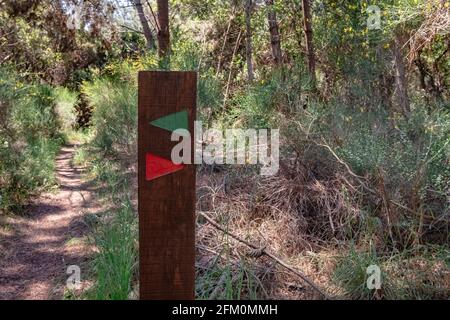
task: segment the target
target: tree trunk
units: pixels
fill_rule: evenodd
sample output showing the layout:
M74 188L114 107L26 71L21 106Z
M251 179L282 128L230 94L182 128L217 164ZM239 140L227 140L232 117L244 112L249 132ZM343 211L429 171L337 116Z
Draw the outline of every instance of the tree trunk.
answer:
M227 100L228 102L229 91L232 77L233 65L234 60L237 52L241 42L242 29L238 34L237 39L234 48L230 63L230 66L228 78L226 87L223 102L223 108L225 111Z
M273 58L276 65L280 65L282 61L282 55L280 37L277 19L276 17L276 13L273 7L273 0L266 0L266 5L269 6L268 17L269 29L271 41L271 45Z
M401 112L405 117L409 117L410 113L410 102L407 89L407 81L405 63L402 54L401 49L401 45L398 37L396 37L394 41L393 51L394 57L394 61L396 84L397 102L399 106Z
M248 81L251 82L254 80L253 61L253 59L252 54L253 56L252 47L252 39L251 20L252 4L252 0L246 0L245 12L246 22L246 59L247 65Z
M312 18L310 8L310 0L302 0L303 20L306 45L308 61L308 67L310 78L314 86L316 82L315 65L316 64L314 50L313 37L312 22Z
M169 19L169 9L168 0L157 0L158 16L158 22L159 26L158 37L158 53L160 58L167 58L170 53L170 42Z
M140 21L143 29L144 35L146 39L147 47L150 51L157 47L156 46L154 37L152 33L147 19L144 12L142 5L141 0L134 0L134 5L136 8L138 15Z
M232 23L235 18L235 7L233 7L232 13L229 19L226 31L224 35L221 49L220 53L218 57L218 62L216 70L216 77L218 77L220 73L222 65L222 61L226 46L229 36L231 28Z

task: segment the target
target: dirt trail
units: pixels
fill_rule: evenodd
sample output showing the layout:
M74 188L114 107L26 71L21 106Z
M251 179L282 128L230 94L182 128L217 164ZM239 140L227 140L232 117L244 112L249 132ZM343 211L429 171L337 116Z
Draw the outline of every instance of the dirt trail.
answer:
M88 213L96 210L92 196L93 192L88 185L82 181L82 169L73 166L72 161L76 145L64 146L56 160L57 175L59 186L57 192L44 194L35 201L26 211L25 215L18 217L7 217L0 229L0 299L59 299L63 297L66 280L70 276L66 274L67 266L76 265L81 266L81 277L83 277L83 266L86 262L92 249L87 245L84 236L88 230L83 218Z

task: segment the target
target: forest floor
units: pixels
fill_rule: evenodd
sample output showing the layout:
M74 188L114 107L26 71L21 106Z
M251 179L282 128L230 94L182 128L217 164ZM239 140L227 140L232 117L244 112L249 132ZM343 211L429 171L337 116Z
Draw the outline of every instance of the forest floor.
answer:
M68 145L63 147L56 160L56 173L59 187L56 191L44 194L30 204L23 214L4 218L0 223L0 299L62 299L67 292L65 288L67 279L72 274L66 274L68 266L75 265L81 267L81 278L83 286L88 285L83 276L83 269L95 249L87 241L88 228L84 219L87 213L99 211L99 206L93 198L94 191L90 185L82 181L83 168L74 166L72 162L77 145Z

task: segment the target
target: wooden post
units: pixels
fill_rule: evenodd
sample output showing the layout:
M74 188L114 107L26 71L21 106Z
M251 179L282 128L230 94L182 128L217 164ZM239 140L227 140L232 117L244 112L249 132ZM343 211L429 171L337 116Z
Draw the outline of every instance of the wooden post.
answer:
M192 163L194 158L194 122L196 118L196 104L197 74L193 72L162 72L144 71L139 73L138 118L138 171L139 225L140 299L194 299L195 279L195 187L196 172L194 164L187 164L182 168L177 167L170 173L149 178L149 163L149 154L155 159L163 158L166 162L171 160L171 150L178 142L171 142L171 132L150 123L175 113L187 115L187 127L191 135Z

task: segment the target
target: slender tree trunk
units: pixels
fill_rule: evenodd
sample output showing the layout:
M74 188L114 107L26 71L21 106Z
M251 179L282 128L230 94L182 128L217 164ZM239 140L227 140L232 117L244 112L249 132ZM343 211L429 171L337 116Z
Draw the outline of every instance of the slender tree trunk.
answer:
M169 19L169 9L168 0L157 0L158 16L158 23L160 28L158 34L158 53L160 58L167 58L170 54L170 42Z
M268 15L269 30L270 34L271 42L272 53L275 64L280 65L282 61L282 55L280 37L278 24L277 20L276 13L273 7L273 0L266 0L266 4L269 8Z
M156 48L155 40L150 28L148 21L145 15L141 1L142 0L134 0L134 5L137 11L139 19L143 29L144 35L146 39L147 47L150 51Z
M252 38L251 21L252 5L252 0L246 0L245 12L246 20L246 59L247 65L248 81L252 82L254 80L253 61Z
M409 117L410 113L410 102L407 89L407 80L405 64L402 54L401 49L401 45L398 36L394 39L394 45L393 49L394 59L395 74L396 82L397 100L400 110L405 117Z
M303 20L306 45L308 61L308 66L309 74L314 86L315 86L316 80L315 67L316 63L314 51L313 36L312 22L312 18L310 8L310 0L302 0Z
M242 32L243 31L240 31L237 37L230 63L230 67L228 77L227 83L224 96L223 105L223 109L225 110L228 100L229 92L231 81L233 69L233 63L237 52L241 42L242 36L241 38Z
M223 40L221 50L218 58L218 62L216 70L216 77L218 76L221 70L222 64L223 55L225 50L226 46L229 36L231 28L232 22L234 20L235 16L235 11L233 6L233 8L232 15L230 16L225 34L223 38Z

